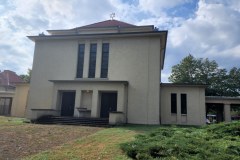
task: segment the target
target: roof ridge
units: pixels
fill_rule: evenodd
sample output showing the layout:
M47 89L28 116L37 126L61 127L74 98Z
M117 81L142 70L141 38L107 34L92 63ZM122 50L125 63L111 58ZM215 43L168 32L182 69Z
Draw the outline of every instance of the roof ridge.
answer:
M135 27L137 26L126 22L125 22L117 20L107 20L99 22L98 22L82 26L74 28L73 29L86 28L90 28L105 27L112 27L116 26L123 27Z

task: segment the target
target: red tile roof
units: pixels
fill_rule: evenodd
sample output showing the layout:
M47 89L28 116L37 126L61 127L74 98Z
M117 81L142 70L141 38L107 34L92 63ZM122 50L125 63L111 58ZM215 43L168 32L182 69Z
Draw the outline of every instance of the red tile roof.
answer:
M120 21L114 20L107 20L105 21L100 22L96 23L95 23L88 25L87 25L80 27L77 28L90 28L94 27L92 28L99 27L118 27L116 26L121 27L135 27L135 25Z
M19 76L14 72L9 70L5 70L2 72L0 72L0 85L15 85L16 83L23 82L23 80L19 77L21 76Z

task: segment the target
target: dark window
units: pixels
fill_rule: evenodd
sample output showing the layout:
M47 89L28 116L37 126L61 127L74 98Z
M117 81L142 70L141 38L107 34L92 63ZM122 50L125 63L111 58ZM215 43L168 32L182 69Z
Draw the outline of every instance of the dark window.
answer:
M177 94L176 93L172 93L171 96L171 113L177 113Z
M84 60L84 56L85 44L79 44L78 52L78 56L77 71L77 78L82 78L83 76L83 70Z
M187 95L185 94L181 94L181 114L187 114Z
M107 78L108 74L108 68L109 54L109 43L103 43L102 48L102 55L101 70L101 78Z
M89 71L88 78L95 78L96 61L97 44L91 44L90 47L90 52L89 67Z

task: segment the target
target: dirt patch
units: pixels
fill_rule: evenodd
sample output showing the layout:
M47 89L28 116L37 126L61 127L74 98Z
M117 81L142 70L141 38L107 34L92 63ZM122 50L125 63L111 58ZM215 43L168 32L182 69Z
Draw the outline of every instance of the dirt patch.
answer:
M104 128L92 127L75 126L57 125L49 125L27 124L23 124L21 125L11 125L13 126L0 125L0 160L8 159L9 160L14 159L14 160L23 158L23 157L53 148L69 142L79 138L82 138L92 134Z

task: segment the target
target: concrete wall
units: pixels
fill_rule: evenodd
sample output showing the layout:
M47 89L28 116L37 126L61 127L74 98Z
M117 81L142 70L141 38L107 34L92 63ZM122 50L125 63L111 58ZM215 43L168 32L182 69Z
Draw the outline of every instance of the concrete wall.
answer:
M78 49L78 42L69 40L56 40L54 41L40 41L36 42L35 46L35 50L33 64L31 79L28 104L28 109L48 109L52 107L53 83L48 81L52 79L57 80L61 79L62 80L70 79L72 80L75 78L76 74L77 55Z
M83 90L81 93L81 106L79 106L88 109L86 110L91 110L92 106L92 98L93 92L88 90Z
M96 64L96 72L95 77L100 78L101 54L101 49L102 43L107 42L110 44L108 80L124 80L129 82L127 97L128 101L128 107L127 111L128 117L128 123L147 124L159 124L159 104L160 88L159 84L160 80L160 37L153 37L124 37L120 38L98 39L61 40L54 40L36 41L32 73L29 95L28 106L28 110L34 109L50 109L56 107L56 103L53 97L57 95L53 91L54 85L48 80L74 80L76 76L78 45L80 43L85 43L85 49L83 77L87 79L89 62L89 49L90 43L96 43L98 44ZM31 112L29 112L28 117L31 118ZM86 88L84 89L88 90L90 89Z
M149 38L131 38L113 39L111 45L110 51L109 66L109 79L114 80L126 80L129 82L128 91L128 123L147 124L159 124L159 93L160 71L160 39L156 37Z
M13 100L13 102L11 112L11 116L18 117L25 117L26 108L28 95L29 88L29 84L16 84L16 88L15 93Z
M204 125L206 120L205 109L205 89L204 87L192 86L172 86L170 85L166 86L162 85L161 88L161 124L171 124L192 125ZM187 94L187 114L181 114L181 93ZM177 95L177 114L171 113L171 93L176 93Z

